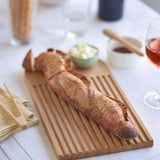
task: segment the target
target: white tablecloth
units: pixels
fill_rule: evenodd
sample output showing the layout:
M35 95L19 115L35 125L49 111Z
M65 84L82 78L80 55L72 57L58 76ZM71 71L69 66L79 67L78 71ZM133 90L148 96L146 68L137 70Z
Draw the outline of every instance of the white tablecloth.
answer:
M64 35L62 14L58 8L46 7L40 6L37 15L37 26L35 40L30 45L17 47L12 47L8 42L9 35L7 25L6 10L4 6L6 0L1 0L0 3L1 6L0 11L0 23L2 23L0 30L0 83L1 87L4 81L7 84L11 91L20 96L28 99L31 101L30 108L38 117L38 114L24 82L24 71L21 66L24 57L27 51L32 48L35 56L39 54L39 52L44 51L50 47L66 51L73 45L81 42L86 41L96 46L100 49L100 58L105 61L107 57L106 49L107 47L107 38L102 33L102 29L107 28L112 28L120 34L123 35L137 37L144 45L148 26L151 20L157 17L158 14L138 0L127 0L125 4L125 9L123 19L115 22L108 22L97 19L96 2L97 1L93 0L92 11L88 29L84 36L76 39L66 39ZM151 109L145 106L142 101L144 95L147 91L160 89L159 81L160 79L160 72L150 64L146 57L143 57L140 65L132 69L116 69L109 65L110 69L123 90L132 104L154 139L154 147L113 154L89 158L93 160L103 160L107 159L112 160L151 160L154 158L158 160L160 159L160 111ZM42 124L26 130L11 137L0 143L0 160L5 160L9 159L14 160L26 160L30 159L35 160L51 160L56 159ZM80 4L80 1L76 2Z

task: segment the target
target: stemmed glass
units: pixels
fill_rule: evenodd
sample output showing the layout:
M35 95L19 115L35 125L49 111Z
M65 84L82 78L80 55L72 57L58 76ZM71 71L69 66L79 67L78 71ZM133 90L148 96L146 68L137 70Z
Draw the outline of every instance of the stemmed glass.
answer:
M156 18L158 19L153 20L150 25L149 27L147 36L146 41L146 53L147 57L152 64L159 69L160 69L160 18ZM155 109L160 109L160 90L158 91L152 91L147 93L144 97L144 103L149 107Z

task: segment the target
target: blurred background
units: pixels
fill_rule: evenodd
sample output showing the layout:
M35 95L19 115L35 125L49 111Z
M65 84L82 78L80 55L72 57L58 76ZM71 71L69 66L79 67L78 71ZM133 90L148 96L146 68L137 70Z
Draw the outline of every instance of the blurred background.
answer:
M160 0L140 0L142 1L152 8L159 13L160 13Z
M68 21L70 17L74 21L74 18L82 18L81 16L77 17L71 17L70 16L64 8L69 8L67 7L61 7L66 5L67 0L39 0L37 7L38 16L34 20L34 21L37 25L36 26L36 30L43 35L44 42L45 40L46 42L46 38L52 40L54 34L54 37L61 37L64 35L64 31L77 29L76 25L79 26L79 23L75 24L75 26ZM0 41L0 45L1 45L9 41L13 36L23 40L22 43L25 43L24 39L25 40L30 38L26 36L28 36L32 34L30 33L26 34L26 35L18 33L19 28L14 28L17 26L15 25L20 26L20 24L17 24L12 21L14 17L8 16L14 14L9 14L9 10L11 13L11 8L9 8L9 6L8 2L19 1L17 0L0 0L0 36L3 37L3 35L5 35L3 39L1 38ZM89 8L86 8L86 12L87 10L91 12L92 12L92 19L86 19L87 17L86 15L85 17L81 24L79 29L83 29L78 31L77 31L79 35L80 33L87 29L87 24L93 25L92 22L99 17L100 18L104 20L108 18L107 21L109 20L114 21L122 18L120 14L121 13L117 13L120 17L114 17L118 19L114 19L113 17L102 17L104 12L100 13L101 12L97 11L101 9L98 7L98 0L91 0L92 4L89 4L89 0L86 0L85 3L88 2L88 4L84 6L89 6ZM152 8L156 11L160 13L160 0L139 0L141 1ZM30 32L29 28L29 24L27 29L27 27L26 26L26 30L20 32ZM69 35L67 32L67 37L74 37L75 35L69 33ZM12 45L18 45L15 43L20 43L16 41L12 41ZM21 23L21 28L25 28L22 26L27 23L27 20L23 25ZM17 37L16 33L17 34L22 37ZM36 33L33 28L32 32ZM72 26L75 28L70 28L70 26ZM77 0L76 3L80 3ZM103 11L103 7L102 7L101 11ZM82 25L86 23L86 26ZM118 9L114 9L114 11L117 10ZM43 19L43 23L42 21L41 19ZM12 35L11 37L11 33L12 31ZM119 4L116 5L120 6ZM120 10L123 10L123 6L122 9ZM89 13L85 14L88 15ZM28 19L27 16L26 19ZM47 26L47 31L46 29ZM103 6L103 2L102 5Z

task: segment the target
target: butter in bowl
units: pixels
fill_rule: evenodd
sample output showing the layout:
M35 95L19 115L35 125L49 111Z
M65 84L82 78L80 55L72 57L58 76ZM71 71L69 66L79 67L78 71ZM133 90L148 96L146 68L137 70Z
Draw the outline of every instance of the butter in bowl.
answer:
M97 47L96 49L96 47L85 42L78 44L72 47L69 52L70 57L72 61L75 65L76 66L79 68L83 68L83 69L91 67L93 65L97 62L98 58L98 53L99 51Z

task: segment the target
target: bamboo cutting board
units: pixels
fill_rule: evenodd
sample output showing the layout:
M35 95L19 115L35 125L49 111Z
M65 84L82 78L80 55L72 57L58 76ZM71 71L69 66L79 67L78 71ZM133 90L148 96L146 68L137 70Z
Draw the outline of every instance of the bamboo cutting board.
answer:
M84 116L75 109L70 106L51 90L42 74L37 72L25 72L26 83L32 97L34 101L40 116L49 138L58 159L60 160L77 159L81 158L113 153L149 147L153 146L153 140L151 136L140 119L125 95L115 80L113 76L108 68L103 62L99 60L92 68L84 70L76 69L76 70L89 78L96 89L122 101L128 106L129 114L130 119L134 122L137 127L139 131L138 137L132 140L124 140L120 139L104 130L103 128L85 116Z

